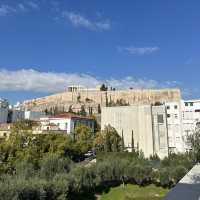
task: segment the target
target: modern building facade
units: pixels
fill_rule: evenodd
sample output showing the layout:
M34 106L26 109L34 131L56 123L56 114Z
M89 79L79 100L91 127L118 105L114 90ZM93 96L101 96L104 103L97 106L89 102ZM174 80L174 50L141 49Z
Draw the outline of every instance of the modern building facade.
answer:
M182 127L182 123L181 106L181 102L179 101L175 101L177 102L169 102L165 103L167 115L167 123L168 133L169 151L172 153L184 152L184 145Z
M139 106L132 106L110 107L105 107L102 109L101 124L102 131L106 125L110 125L115 128L121 137L123 132L123 136L125 147L130 152L132 148L132 139L134 139L134 149L142 150L145 156L148 157L151 155L157 154L159 157L163 158L168 155L168 146L167 127L167 123L165 106L137 105Z

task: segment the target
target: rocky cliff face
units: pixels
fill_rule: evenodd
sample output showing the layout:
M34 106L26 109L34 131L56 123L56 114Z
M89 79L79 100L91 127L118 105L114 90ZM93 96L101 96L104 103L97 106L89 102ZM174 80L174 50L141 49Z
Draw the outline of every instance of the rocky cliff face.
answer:
M68 111L69 109L73 109L73 111L78 111L84 106L87 112L97 113L102 106L111 105L109 106L116 105L120 105L120 102L125 102L126 104L133 105L155 104L157 102L163 103L165 102L180 101L181 97L181 93L179 89L161 89L157 90L151 89L152 90L147 89L143 90L144 89L139 89L135 90L129 90L107 91L87 91L69 92L65 92L53 95L35 99L26 101L23 102L23 106L28 109L33 110L38 110L43 111L46 109L56 108L62 111Z

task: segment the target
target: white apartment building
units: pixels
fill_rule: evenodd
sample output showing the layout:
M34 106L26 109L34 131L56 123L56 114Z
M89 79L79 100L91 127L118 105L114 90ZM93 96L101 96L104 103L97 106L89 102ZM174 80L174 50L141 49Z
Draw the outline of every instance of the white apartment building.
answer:
M84 125L90 127L93 133L94 131L95 122L92 118L86 117L81 116L70 113L64 113L62 114L61 114L54 116L40 118L41 128L40 126L40 131L65 131L69 134L74 132L75 128L80 125Z
M182 127L184 142L185 148L186 150L190 149L190 147L188 143L187 144L187 139L189 135L193 134L193 133L195 130L197 123L200 122L200 100L186 100L181 102L182 120Z
M168 135L169 151L172 153L184 152L184 145L182 127L182 121L181 106L181 102L167 102L165 104L167 115L167 119Z

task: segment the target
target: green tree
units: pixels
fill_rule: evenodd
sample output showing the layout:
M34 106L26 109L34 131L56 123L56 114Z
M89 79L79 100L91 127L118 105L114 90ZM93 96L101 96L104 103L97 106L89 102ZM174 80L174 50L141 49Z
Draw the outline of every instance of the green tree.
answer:
M115 151L113 152L120 151L121 145L122 145L122 141L121 137L120 137L115 129L109 125L107 126L105 126L104 130L100 132L97 133L93 143L94 148L98 151L104 151L108 152Z
M12 134L13 133L18 133L24 131L29 131L33 129L31 128L35 125L37 125L37 123L31 120L30 120L24 119L26 120L21 120L13 123L11 127Z
M59 157L58 155L54 154L50 154L44 158L41 162L40 164L41 170L41 177L43 177L48 180L54 177L56 175L54 174L63 173L68 173L72 167L73 165L72 161L70 159L66 158Z
M171 173L172 179L174 183L174 185L178 183L178 181L179 181L184 177L182 176L186 176L184 175L189 171L183 166L176 166L172 168Z
M72 107L72 105L70 105L68 109L69 114L70 113L74 113Z
M75 127L75 133L74 131L75 137L75 143L76 147L80 150L81 153L85 153L92 148L92 142L94 137L94 133L92 133L91 129L89 127L82 125Z
M197 127L194 133L188 137L188 142L190 143L193 155L194 156L195 162L200 162L200 127L199 127L200 125L198 124L197 123Z
M107 91L108 89L105 84L102 84L100 88L100 91Z
M97 111L98 109L98 114L101 114L101 108L100 104L98 104L98 108Z
M81 105L81 110L77 113L83 116L86 116L87 114L85 108L85 106L83 105Z
M78 193L83 192L86 190L91 192L92 188L93 190L95 186L95 170L94 172L93 167L90 167L78 166L71 171L70 176L70 184L72 188L72 192L73 191Z

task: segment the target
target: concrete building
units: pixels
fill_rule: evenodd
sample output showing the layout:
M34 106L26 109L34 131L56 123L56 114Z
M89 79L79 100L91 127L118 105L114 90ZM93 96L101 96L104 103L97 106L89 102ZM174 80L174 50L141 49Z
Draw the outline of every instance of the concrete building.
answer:
M168 144L167 127L167 123L165 106L161 105L161 106L142 105L140 106L132 106L110 107L106 107L102 108L101 125L102 131L106 125L110 125L116 129L120 136L122 136L122 132L123 130L124 143L126 148L130 151L132 147L132 131L134 138L134 148L139 148L137 149L142 150L145 156L148 157L151 155L157 154L161 159L168 155Z
M7 99L0 98L0 107L3 108L8 108L9 107L9 103Z
M0 123L7 123L8 115L8 108L0 108Z
M169 147L168 140L168 135L167 122L166 111L165 106L161 105L162 106L153 106L151 107L152 117L152 121L153 121L152 125L153 143L153 153L158 155L161 158L167 157L169 152L168 145Z
M9 138L9 137L11 133L11 124L5 123L1 123L0 126L0 139L5 139Z
M27 110L24 112L24 119L33 120L38 121L41 117L45 117L46 116L44 112L39 111L35 111Z
M94 132L94 127L95 123L93 119L88 117L85 117L77 115L70 113L63 113L65 114L60 114L55 116L47 117L40 118L41 126L40 130L43 131L65 131L69 134L74 132L75 128L80 125L85 125L91 128L92 132Z
M184 144L182 130L182 123L181 106L181 102L179 101L175 101L177 102L168 102L165 104L167 113L167 119L168 133L169 151L172 153L184 152Z
M6 99L2 99L1 97L0 102L0 123L7 123L8 116L9 104L7 100Z
M13 109L11 113L11 122L16 122L24 119L25 117L25 112L23 110L19 110Z
M192 134L195 130L196 126L200 121L200 100L188 100L186 101L182 100L181 103L182 121L182 128L183 136L185 144L185 149L188 150L190 149L190 147L187 141L188 136Z

